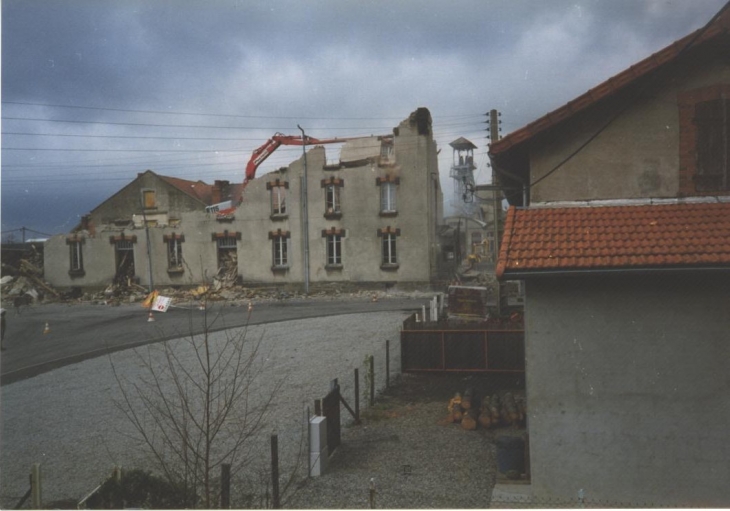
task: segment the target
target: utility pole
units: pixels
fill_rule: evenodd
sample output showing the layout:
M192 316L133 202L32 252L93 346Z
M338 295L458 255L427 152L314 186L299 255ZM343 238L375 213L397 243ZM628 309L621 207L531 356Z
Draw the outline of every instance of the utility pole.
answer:
M309 271L310 266L309 261L309 244L308 221L308 182L306 144L307 138L303 129L301 126L297 125L302 134L303 159L304 167L304 174L302 186L302 203L303 225L304 260L305 294L305 295L309 295L309 282L310 278Z
M493 192L494 235L493 250L494 248L493 259L496 270L499 253L500 239L501 194L496 187ZM496 109L492 109L489 114L490 136L490 142L493 143L499 140L500 125L499 116L501 115ZM498 280L496 286L497 297L496 301L498 317L501 316L501 286ZM494 166L492 166L492 186L499 186L497 173Z

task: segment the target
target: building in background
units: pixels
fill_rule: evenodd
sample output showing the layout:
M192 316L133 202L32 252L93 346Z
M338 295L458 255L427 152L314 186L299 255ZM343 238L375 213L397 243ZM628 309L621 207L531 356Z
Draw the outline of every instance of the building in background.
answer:
M389 134L351 139L343 144L338 162L327 161L325 146L316 146L288 166L252 180L246 187L239 205L242 186L219 180L212 185L163 176L148 170L88 214L73 232L49 239L46 245L45 279L57 288L97 289L125 280L144 286L194 286L220 277L248 285L319 286L331 284L366 286L388 285L428 286L437 278L444 259L438 235L443 216L443 202L430 112L420 107Z

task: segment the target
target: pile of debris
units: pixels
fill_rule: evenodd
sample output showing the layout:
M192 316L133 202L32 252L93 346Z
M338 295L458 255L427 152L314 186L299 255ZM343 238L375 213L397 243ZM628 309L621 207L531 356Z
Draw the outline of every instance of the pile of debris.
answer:
M495 393L491 396L485 395L480 399L473 388L469 388L462 394L458 393L449 401L448 408L449 414L447 422L460 423L464 430L475 430L479 427L486 429L504 426L509 426L513 428L525 427L527 413L526 398L523 392L511 392Z
M2 294L3 302L11 301L14 307L18 307L52 299L59 298L59 293L43 280L42 258L36 253L36 257L32 257L20 259L17 267L3 265L2 270L4 275L0 280L0 290Z

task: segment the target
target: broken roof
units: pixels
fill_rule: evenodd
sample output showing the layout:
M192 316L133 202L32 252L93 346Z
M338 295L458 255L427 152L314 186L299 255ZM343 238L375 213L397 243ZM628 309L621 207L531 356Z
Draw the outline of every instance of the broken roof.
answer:
M505 229L496 272L499 279L522 278L543 274L669 268L720 268L730 270L730 202L682 203L586 207L553 207L522 209L511 207L507 214Z
M156 174L160 179L186 194L202 202L207 205L211 205L212 195L212 186L202 181L191 181L175 177L165 176Z

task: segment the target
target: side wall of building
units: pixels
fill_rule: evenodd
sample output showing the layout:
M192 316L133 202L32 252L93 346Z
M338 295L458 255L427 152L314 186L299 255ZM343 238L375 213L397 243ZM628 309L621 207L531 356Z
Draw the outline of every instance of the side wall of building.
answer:
M730 66L726 63L699 61L674 71L671 79L664 80L665 85L660 89L648 88L638 100L639 90L633 88L576 116L536 141L530 153L531 182L535 182L576 151L616 113L622 111L599 135L552 174L531 189L531 202L677 197L680 190L680 133L678 93L730 81ZM623 112L626 105L632 105Z
M305 167L303 155L290 165L252 180L246 188L243 202L231 216L220 218L204 211L203 205L148 171L94 210L90 216L88 229L77 233L83 238L84 272L70 275L70 254L64 238L51 242L45 279L57 287L105 287L114 279L116 255L110 236L133 236L134 275L141 286L148 287L151 275L155 286L190 286L209 281L218 273L220 262L218 240L224 237L235 242L236 275L245 283L252 285L289 285L301 287L305 281L304 217L302 211L302 187ZM340 164L328 164L325 146L309 148L306 156L310 284L348 283L373 285L388 283L428 284L435 275L441 254L437 232L442 219L442 198L439 180L435 145L428 120L428 133L423 134L424 124L415 122L412 117L400 124L392 137L364 137L349 142L343 147ZM168 240L176 237L181 245L183 265L173 270L168 267ZM155 190L156 208L145 210L149 230L150 248L148 253L142 210L143 190ZM340 207L338 212L326 211L325 185L336 182ZM395 187L395 207L386 212L381 211L381 188L385 183ZM383 235L395 235L394 262L383 264ZM287 210L280 215L272 212L272 190L279 188L282 192ZM328 234L341 235L337 262L328 257ZM274 265L274 244L280 239L285 239L286 259L284 264ZM385 159L381 154L382 140L393 149Z
M726 505L730 500L730 464L730 444L727 440L727 425L730 421L730 375L728 371L730 319L730 277L726 274L696 274L689 276L661 274L597 278L555 278L533 279L527 282L526 335L527 385L533 494L539 498L576 498L582 489L586 499L604 499L614 503L707 506Z

